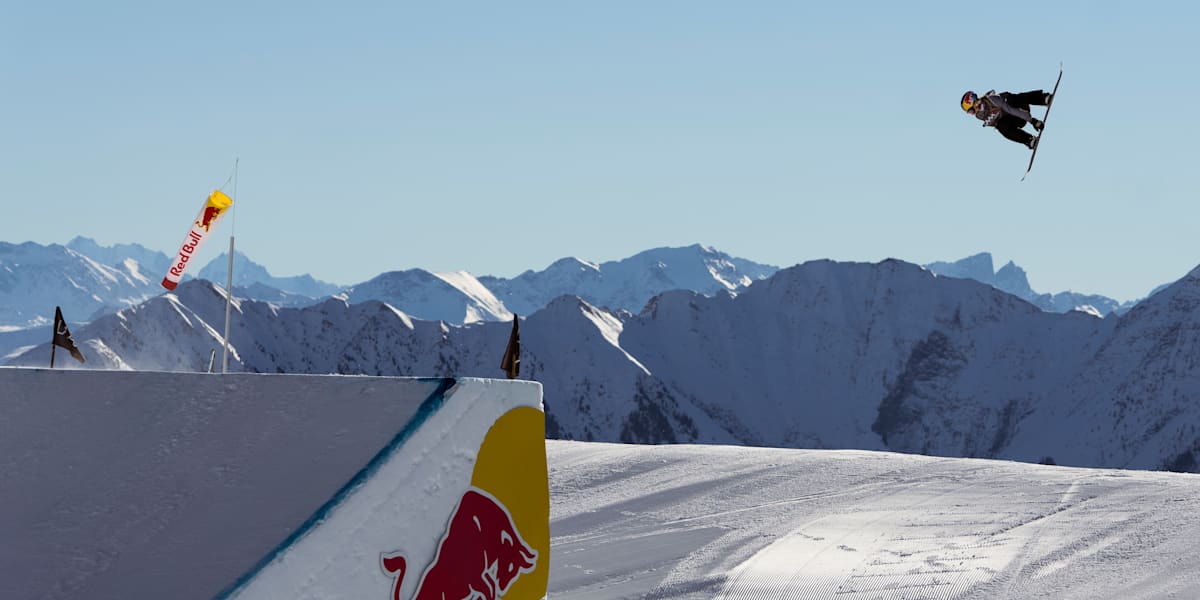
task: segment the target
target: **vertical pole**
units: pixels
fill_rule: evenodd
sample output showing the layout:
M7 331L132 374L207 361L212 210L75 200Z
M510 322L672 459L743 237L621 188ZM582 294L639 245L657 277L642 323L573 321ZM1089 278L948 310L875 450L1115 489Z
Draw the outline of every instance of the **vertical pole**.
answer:
M235 247L234 242L234 235L236 231L236 206L233 218L233 231L230 237L226 291L227 295L224 334L224 344L222 366L222 373L228 373L228 367L230 316L232 296L232 279ZM233 179L233 198L234 202L240 201L237 193L239 158L236 158Z
M54 368L55 357L55 353L56 345L55 345L52 340L52 348L50 362L50 369Z
M232 279L234 248L234 236L230 235L230 240L226 293L227 297L226 302L224 334L224 346L222 368L222 373L227 373L228 368L229 340L232 288Z

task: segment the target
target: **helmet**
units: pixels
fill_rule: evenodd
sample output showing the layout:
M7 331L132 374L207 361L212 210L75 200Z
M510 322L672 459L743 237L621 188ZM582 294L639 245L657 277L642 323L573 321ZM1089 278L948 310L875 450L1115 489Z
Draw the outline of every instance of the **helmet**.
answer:
M972 91L966 91L962 97L961 104L962 109L969 114L974 114L976 110L976 105L978 102L978 96Z

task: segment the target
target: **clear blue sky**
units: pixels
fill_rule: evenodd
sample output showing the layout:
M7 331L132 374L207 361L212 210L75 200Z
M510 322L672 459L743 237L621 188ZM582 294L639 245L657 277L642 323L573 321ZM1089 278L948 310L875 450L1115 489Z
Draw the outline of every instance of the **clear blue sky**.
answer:
M201 253L206 260L221 252L235 223L239 248L279 276L304 273L341 284L357 283L384 271L415 267L509 276L568 255L603 262L654 247L702 243L744 258L784 266L818 258L873 261L892 256L919 263L988 251L1026 267L1038 291L1073 290L1133 299L1199 265L1197 166L1200 4L1189 2L563 2L513 3L18 2L0 12L0 177L3 187L0 241L65 242L78 233L105 243L136 242L173 254L206 193L224 183L240 157L238 206ZM1034 172L1019 183L1029 153L961 112L957 103L964 89L1021 90L1052 86L1060 60L1067 68Z

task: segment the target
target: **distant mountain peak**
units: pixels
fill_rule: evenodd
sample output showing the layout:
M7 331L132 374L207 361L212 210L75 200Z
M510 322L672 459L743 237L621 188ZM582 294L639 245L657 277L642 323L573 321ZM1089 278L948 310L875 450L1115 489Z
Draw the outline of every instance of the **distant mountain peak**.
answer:
M1094 311L1104 314L1116 312L1120 314L1129 310L1136 302L1121 303L1114 299L1099 294L1086 294L1067 291L1055 293L1038 293L1030 286L1026 272L1010 259L999 271L993 272L992 254L986 252L982 252L953 262L936 262L925 265L927 269L941 276L971 279L987 284L1026 301L1047 312L1070 312L1081 306L1089 306Z
M563 294L577 295L593 306L639 313L652 297L670 290L685 289L709 295L724 291L740 291L754 282L773 275L779 268L733 257L698 243L681 247L660 247L642 251L624 259L595 263L572 257L559 260L543 271L527 271L512 279L485 276L479 279L511 310L524 314L537 310Z
M317 280L307 274L287 277L275 277L263 266L255 262L240 250L235 250L233 264L233 282L235 287L248 287L256 283L312 301L341 291L341 286ZM224 285L228 278L229 261L228 252L223 252L202 268L197 274L198 278L206 279Z
M546 270L568 270L595 271L599 271L599 265L576 257L567 257L557 260L550 264Z
M370 300L385 302L418 319L459 324L487 321L511 320L512 315L502 302L482 283L469 273L462 271L433 273L422 268L388 272L347 289L345 297L348 302L355 304Z
M940 276L944 276L971 279L989 284L993 283L995 276L993 257L989 252L981 252L953 262L936 262L928 264L926 268Z

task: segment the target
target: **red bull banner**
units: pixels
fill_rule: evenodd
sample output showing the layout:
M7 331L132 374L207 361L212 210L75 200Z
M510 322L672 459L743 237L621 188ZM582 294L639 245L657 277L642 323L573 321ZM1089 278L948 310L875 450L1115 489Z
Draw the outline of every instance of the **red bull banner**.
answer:
M174 290L180 281L188 264L219 219L233 204L232 199L217 189L209 195L188 232L167 273L161 282L162 286L168 290Z

